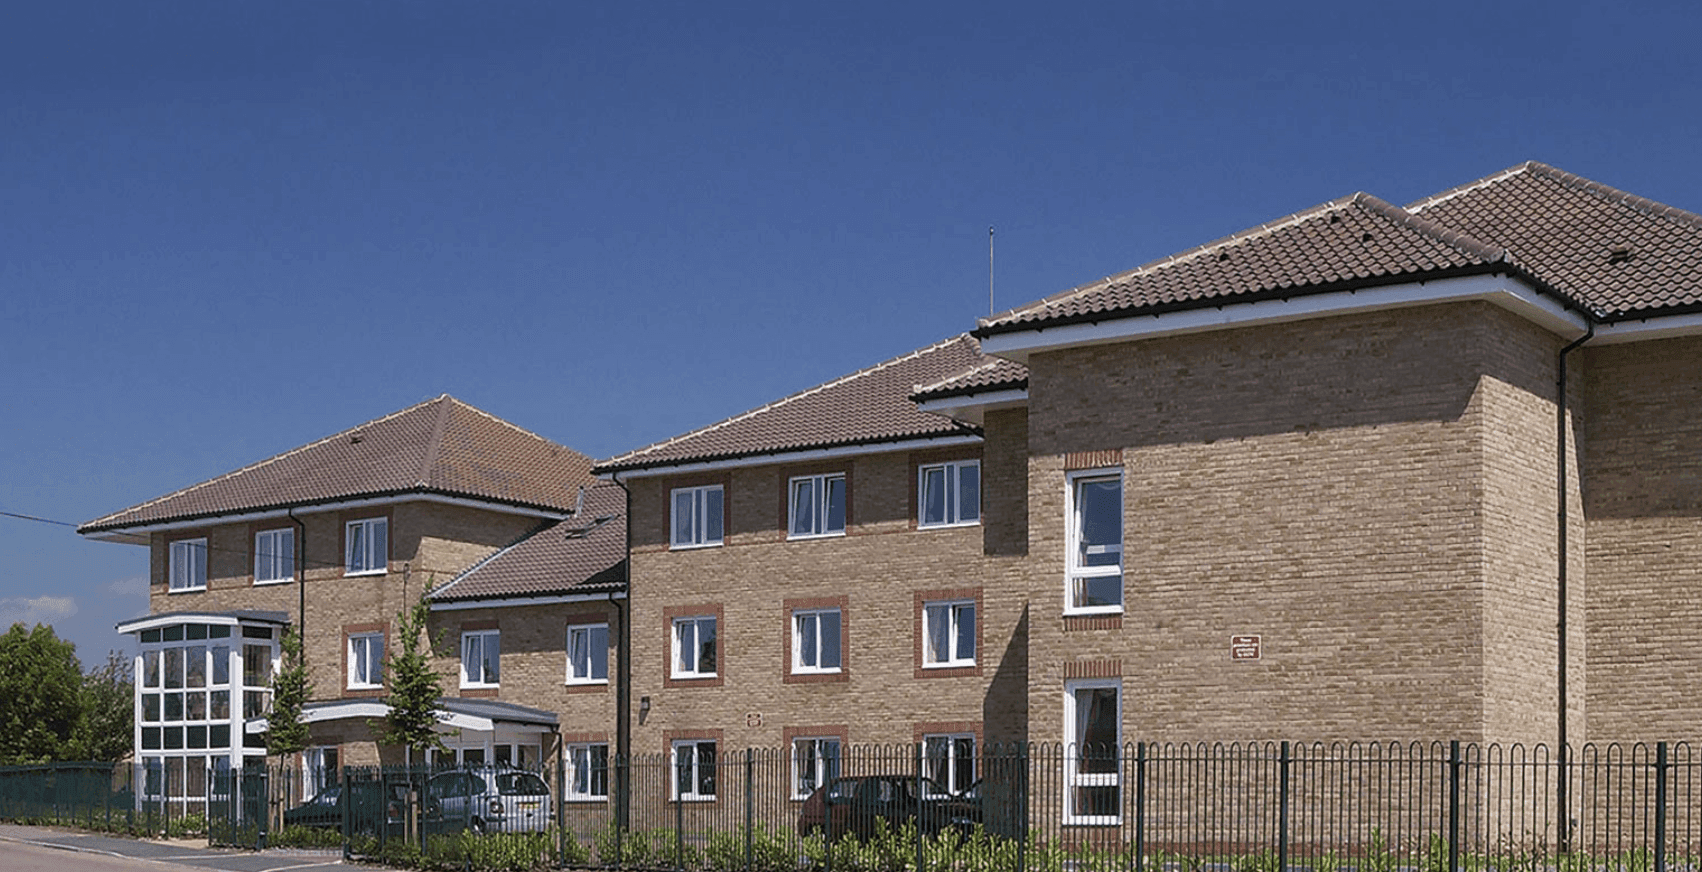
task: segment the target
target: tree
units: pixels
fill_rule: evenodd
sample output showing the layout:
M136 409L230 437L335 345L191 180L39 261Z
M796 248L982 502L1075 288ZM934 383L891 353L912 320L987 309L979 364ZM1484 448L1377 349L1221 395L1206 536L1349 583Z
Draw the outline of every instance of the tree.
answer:
M84 677L72 643L59 639L50 626L38 624L30 631L21 623L15 623L0 639L0 765L43 762L61 758L83 709L81 695Z
M309 681L301 637L293 626L285 630L281 642L283 656L281 667L274 679L272 707L267 719L266 746L268 755L278 756L300 752L309 744L309 728L301 720L303 706L312 694L312 687Z
M429 617L429 605L423 596L416 604L398 615L399 650L386 654L384 668L390 690L386 701L390 710L384 718L373 722L381 743L399 745L420 753L421 761L427 748L443 750L444 746L435 728L437 721L436 708L442 694L441 677L431 666L427 651L422 645Z
M81 688L80 716L73 730L64 755L66 759L82 761L118 761L132 751L134 706L133 669L130 659L117 651L110 651L105 664L84 676Z

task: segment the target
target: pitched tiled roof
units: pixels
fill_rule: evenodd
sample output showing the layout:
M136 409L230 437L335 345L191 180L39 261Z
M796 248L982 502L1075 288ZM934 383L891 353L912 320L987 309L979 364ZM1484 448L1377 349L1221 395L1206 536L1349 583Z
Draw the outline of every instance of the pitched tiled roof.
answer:
M814 449L978 433L974 428L917 410L907 397L918 385L932 384L980 366L989 360L980 354L978 342L967 335L960 335L686 434L600 462L595 471L605 472Z
M980 321L977 336L1238 302L1473 273L1507 273L1521 276L1567 303L1610 319L1660 310L1675 312L1702 307L1702 218L1531 161L1402 209L1362 192Z
M995 358L967 371L929 385L918 385L909 398L916 402L1002 390L1025 390L1028 385L1028 371L1026 366L1009 360Z
M1531 162L1409 205L1409 211L1508 249L1529 272L1567 297L1582 301L1605 321L1693 309L1702 306L1702 216L1641 198L1537 162Z
M444 395L205 482L86 523L78 529L82 533L359 498L425 493L471 498L552 512L573 509L579 485L592 483L589 457L526 431L449 396Z
M550 524L484 560L427 594L434 602L442 602L621 591L625 589L625 491L617 485L602 483L587 489L583 507L573 518Z

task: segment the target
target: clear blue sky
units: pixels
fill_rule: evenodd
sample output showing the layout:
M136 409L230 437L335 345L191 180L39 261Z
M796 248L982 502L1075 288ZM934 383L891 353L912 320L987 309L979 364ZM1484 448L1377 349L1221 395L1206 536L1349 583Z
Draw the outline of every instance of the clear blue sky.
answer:
M1400 204L1533 158L1680 207L1702 211L1702 69L1693 60L1702 21L1686 4L1566 3L1003 3L134 2L10 4L0 38L0 510L75 523L169 492L444 392L599 458L636 448L970 328L987 309L987 227L997 227L996 297L1001 310L1361 189ZM144 549L81 540L66 527L0 517L0 619L52 622L90 665L124 643L111 624L146 611Z

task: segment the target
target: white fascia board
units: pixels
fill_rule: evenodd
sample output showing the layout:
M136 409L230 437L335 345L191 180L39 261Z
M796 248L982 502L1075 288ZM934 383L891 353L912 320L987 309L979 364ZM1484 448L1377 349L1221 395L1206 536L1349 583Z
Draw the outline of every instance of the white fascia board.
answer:
M1007 389L1002 390L960 395L918 402L915 407L920 411L958 420L972 409L978 418L987 411L1021 407L1028 403L1028 392L1024 389Z
M1657 340L1685 336L1702 335L1702 313L1688 315L1659 317L1614 323L1598 327L1589 345L1593 346Z
M531 597L521 596L497 599L438 602L431 603L429 608L432 612L492 608L528 607L569 603L605 602L627 598L625 592L597 594L571 594Z
M352 719L370 719L383 718L389 714L390 708L386 703L378 700L349 700L303 710L299 721L306 724ZM269 726L268 721L265 717L251 718L245 722L245 732L252 734L265 733Z
M616 481L696 472L781 464L788 464L893 452L962 445L980 445L984 440L978 436L948 436L862 445L786 452L714 461L694 462L632 470L622 470L603 473L600 478Z
M572 516L572 512L539 510L463 497L424 493L410 493L402 495L314 504L292 508L296 517L329 512L415 502L427 502L466 507L551 520L563 520ZM125 527L82 534L87 538L95 540L123 540L150 533L203 527L215 525L290 518L292 511L290 506L282 509L207 516L195 519Z
M1152 315L1110 317L1106 320L992 335L980 341L983 353L1025 363L1031 353L1069 348L1410 307L1480 300L1493 303L1568 339L1583 335L1588 327L1584 316L1511 276L1478 275L1378 286L1368 288L1241 303L1232 302Z
M260 618L246 618L228 615L187 613L174 613L163 615L142 617L117 624L115 629L118 634L127 634L174 625L190 623L229 626L234 627L246 624L277 626L286 625Z

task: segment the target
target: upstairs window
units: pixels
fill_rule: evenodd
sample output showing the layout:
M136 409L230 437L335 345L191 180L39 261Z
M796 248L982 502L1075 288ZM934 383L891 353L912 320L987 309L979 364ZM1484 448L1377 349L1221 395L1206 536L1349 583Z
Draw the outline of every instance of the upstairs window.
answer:
M723 542L723 490L721 484L677 489L672 491L671 544L673 548L689 548L719 545Z
M487 631L465 632L462 636L461 686L471 688L499 686L500 680L500 633L496 629Z
M174 541L170 543L169 558L169 589L174 592L206 589L207 580L207 539L200 538Z
M275 529L256 533L254 552L255 557L254 580L256 584L287 582L293 579L294 553L294 528Z
M715 676L717 671L716 654L716 618L712 616L699 616L674 619L672 627L672 675L676 678L702 678Z
M571 684L607 683L608 677L608 623L570 626L567 632L567 649L568 653L567 682Z
M350 522L346 524L345 539L345 570L347 574L374 573L385 572L387 565L388 546L387 537L387 518L380 517Z
M1088 613L1115 613L1123 610L1123 482L1121 472L1085 472L1070 475L1067 512L1069 518L1067 552L1068 570L1067 612Z
M789 538L804 538L844 534L846 523L846 475L838 474L795 477L790 480Z
M841 666L842 639L841 634L841 612L837 609L801 610L793 612L793 673L839 672Z
M976 609L974 600L926 603L923 610L924 650L924 665L931 667L974 666L976 653Z
M383 656L383 633L364 633L349 635L348 640L348 688L353 689L370 689L382 687L383 682L382 670Z
M971 460L920 466L918 484L919 506L918 526L923 527L937 527L975 524L979 522L979 462Z

